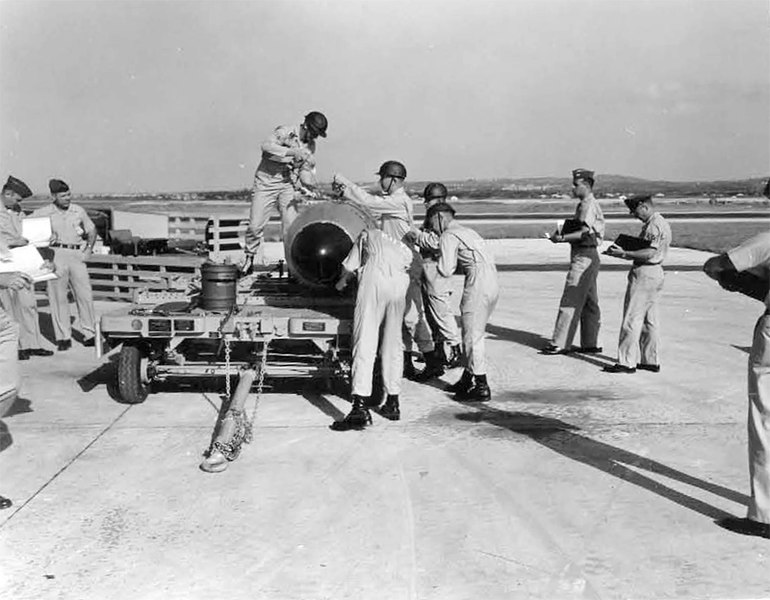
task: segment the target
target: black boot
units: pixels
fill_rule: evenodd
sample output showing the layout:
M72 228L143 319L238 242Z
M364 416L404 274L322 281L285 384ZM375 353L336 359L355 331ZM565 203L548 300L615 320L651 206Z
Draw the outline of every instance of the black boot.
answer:
M447 387L446 390L451 393L465 393L472 387L473 381L473 376L471 372L466 369L463 373L460 379L454 384Z
M413 363L412 358L411 352L404 352L403 377L410 380L414 380L417 374L417 370L415 368Z
M461 366L462 360L462 353L460 345L451 346L450 353L449 357L446 359L445 364L447 368L455 368Z
M443 360L439 351L434 350L425 354L425 360L426 364L425 369L415 376L415 380L423 382L440 376L444 374Z
M352 395L353 405L352 410L342 420L336 421L331 425L331 429L337 431L345 431L353 429L359 430L364 428L372 422L371 414L364 404L364 399L360 396Z
M388 394L385 402L378 411L381 416L392 421L396 421L400 420L399 396L394 394Z
M474 375L475 383L470 389L463 393L458 392L457 399L466 402L485 402L491 400L491 392L487 380L486 375Z

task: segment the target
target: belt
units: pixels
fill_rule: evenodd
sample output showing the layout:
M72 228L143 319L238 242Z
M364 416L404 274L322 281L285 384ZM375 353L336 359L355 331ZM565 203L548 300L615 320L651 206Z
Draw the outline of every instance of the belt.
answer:
M74 249L78 250L82 247L78 244L66 244L55 242L49 245L52 247L56 247L70 249Z

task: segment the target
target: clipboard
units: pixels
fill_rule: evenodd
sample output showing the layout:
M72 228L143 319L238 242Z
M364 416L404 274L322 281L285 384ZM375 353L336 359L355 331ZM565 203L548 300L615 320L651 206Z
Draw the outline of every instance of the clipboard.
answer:
M43 268L44 260L37 248L31 244L10 249L10 260L0 260L0 272L21 272L29 276L35 283L59 278L55 273Z
M651 245L650 241L640 238L624 234L620 234L613 243L626 251L634 251L649 248Z

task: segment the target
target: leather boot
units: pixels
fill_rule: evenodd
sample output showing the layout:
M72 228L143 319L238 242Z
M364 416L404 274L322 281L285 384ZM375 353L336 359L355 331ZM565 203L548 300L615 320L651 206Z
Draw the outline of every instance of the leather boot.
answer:
M399 396L394 394L388 394L385 402L379 410L379 414L385 418L394 421L400 420Z
M462 360L462 351L460 345L455 345L450 347L450 354L445 362L446 368L455 368L461 366Z
M444 374L443 360L439 351L434 350L425 354L425 360L426 364L425 369L415 376L415 380L422 382L427 381L433 378L439 377Z
M415 368L413 363L412 358L411 352L404 352L403 377L410 380L414 380L417 374L417 370Z
M448 392L453 393L465 393L472 387L473 383L473 376L471 372L466 369L463 373L460 379L455 384L451 385L446 388Z
M359 430L364 428L372 423L372 418L368 409L365 405L364 398L357 395L352 395L353 405L352 410L341 421L336 421L331 425L331 429L335 431L347 431L352 429Z
M486 375L474 375L475 383L471 388L465 392L459 392L457 395L457 399L466 402L485 402L491 400L491 392L487 380Z

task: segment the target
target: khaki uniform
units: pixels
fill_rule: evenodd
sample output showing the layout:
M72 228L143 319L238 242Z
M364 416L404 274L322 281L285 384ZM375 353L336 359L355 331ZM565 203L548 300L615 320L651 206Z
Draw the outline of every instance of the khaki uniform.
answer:
M315 157L300 165L294 164L294 158L286 155L287 149L303 147L314 154L316 147L315 140L308 143L302 142L300 138L300 126L279 126L268 140L261 145L262 157L254 176L249 223L245 238L246 255L256 255L261 247L264 237L264 230L271 215L277 210L282 219L282 238L297 215L297 192L302 186L300 179L301 170L304 179L308 172L314 174Z
M16 399L20 383L20 373L18 367L18 327L2 309L0 309L0 418L8 411Z
M409 284L408 270L412 261L412 252L405 244L380 230L371 229L362 232L342 265L349 272L358 272L358 287L354 315L352 363L352 394L368 398L372 393L372 381L374 364L379 345L381 358L383 383L387 394L396 395L400 393L403 364L401 333L407 288Z
M566 349L570 349L579 323L581 331L581 346L586 348L598 346L598 337L600 326L600 312L598 300L597 278L600 266L600 261L597 247L603 239L605 230L604 219L600 206L594 196L590 195L579 202L574 217L589 228L589 232L579 241L570 244L570 265L560 303L551 343L556 346Z
M453 220L440 237L440 255L437 266L439 274L448 279L455 271L458 261L465 273L464 288L460 305L462 329L463 354L466 361L465 369L474 375L486 375L485 340L486 326L498 300L499 290L496 268L491 254L485 248L484 241L479 234Z
M19 348L23 350L43 348L45 344L40 329L34 287L15 290L0 290L0 305L18 325L19 335ZM27 241L22 237L22 214L8 209L0 202L0 241L11 247L26 245Z
M403 345L406 352L411 352L415 343L422 354L434 351L432 335L425 314L421 290L421 281L423 270L422 259L417 251L412 250L412 259L409 270L410 281L406 294L406 303L404 317ZM402 241L413 224L413 213L412 200L402 187L391 194L373 195L356 186L355 193L356 201L365 207L378 218L380 229L392 238Z
M757 321L754 329L752 345L748 361L748 397L749 401L748 422L748 447L751 488L751 496L747 518L770 525L770 293L765 299L765 312ZM732 263L738 271L752 270L766 279L770 277L770 233L762 233L750 239L727 253Z
M624 304L623 319L620 332L618 350L618 363L627 367L636 367L638 362L647 365L659 365L659 353L660 337L658 315L658 301L664 282L664 275L662 264L666 257L672 236L670 227L660 213L654 213L643 226L639 237L650 242L650 247L656 250L654 255L646 261L635 261L629 272Z
M87 340L95 335L95 314L92 289L82 249L84 236L95 230L94 224L83 208L72 202L67 210L62 210L51 203L32 212L32 217L49 216L52 230L58 240L51 245L54 249L54 262L57 278L47 282L47 291L51 308L52 320L57 341L71 340L71 324L68 292L71 288L77 309L80 330Z

